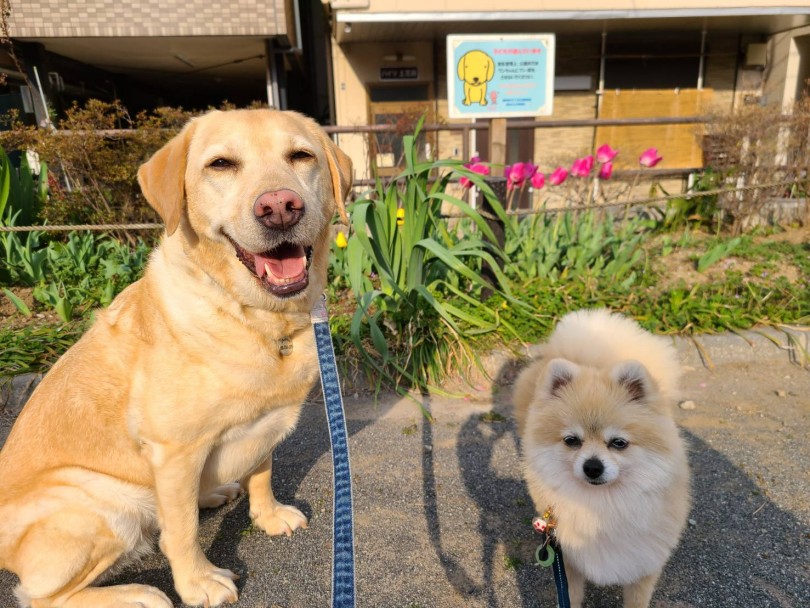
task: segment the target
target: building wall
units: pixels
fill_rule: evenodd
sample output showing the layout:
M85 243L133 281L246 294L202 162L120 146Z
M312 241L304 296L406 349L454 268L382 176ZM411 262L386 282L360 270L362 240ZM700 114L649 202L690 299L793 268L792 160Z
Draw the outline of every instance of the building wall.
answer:
M435 98L435 119L439 124L471 124L466 119L449 119L447 97L446 45L443 37L434 41L335 44L337 122L341 125L368 124L368 87L379 82L379 68L385 65L384 56L398 53L413 56L413 60L405 63L419 68L419 81L431 82ZM568 119L591 119L599 117L602 94L598 91L602 38L600 34L584 35L562 35L557 37L556 76L584 76L590 78L591 88L584 90L555 92L554 115L537 121ZM702 105L684 115L731 111L736 101L735 86L745 83L755 100L759 97L759 82L755 79L742 79L739 74L739 39L735 34L709 34L703 79L707 95L701 95ZM616 134L615 141L599 141L595 129L590 127L535 129L534 134L534 157L519 160L533 161L547 172L559 165L568 166L572 159L590 152L603 143L628 145L629 140ZM680 137L677 154L669 151L666 166L694 166L701 163L700 134L697 127L686 126L679 129L689 136ZM346 147L355 160L357 177L369 177L369 151L367 138L356 136L341 136L341 145ZM438 133L435 140L437 156L441 158L463 158L464 133L460 131ZM674 111L668 101L658 110L651 108L644 114L625 114L625 116L661 116L678 115L678 105ZM469 156L485 151L477 149L473 133L468 144ZM622 99L629 101L637 93L631 89L623 92ZM627 148L624 155L629 157L641 151ZM661 97L672 96L674 90L661 91ZM661 144L657 141L651 141L641 149ZM697 86L698 75L696 70L693 89ZM634 141L636 148L642 144ZM685 146L692 150L680 150Z
M287 13L284 0L231 0L225 4L207 0L186 0L182 2L168 2L164 0L144 0L128 3L117 0L85 0L79 9L75 3L64 0L14 0L9 22L11 36L16 38L63 37L162 36L263 35L280 35L287 32Z
M478 11L508 10L545 11L644 10L767 7L783 7L786 3L782 0L502 0L496 6L489 0L331 0L333 8L356 9L366 7L371 12L417 12Z

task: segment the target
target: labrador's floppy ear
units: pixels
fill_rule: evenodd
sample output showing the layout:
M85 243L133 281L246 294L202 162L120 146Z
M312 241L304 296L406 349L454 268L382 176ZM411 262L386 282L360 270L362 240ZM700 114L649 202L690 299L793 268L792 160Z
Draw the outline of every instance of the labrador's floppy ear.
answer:
M333 187L333 193L337 206L337 210L343 223L347 225L350 223L346 212L345 201L351 191L353 174L353 169L352 162L348 155L346 154L336 146L329 136L324 133L322 137Z
M185 126L182 131L161 148L145 163L138 169L138 182L147 201L158 213L164 221L167 235L173 234L178 227L185 204L185 179L186 161L189 144L196 123L192 121Z

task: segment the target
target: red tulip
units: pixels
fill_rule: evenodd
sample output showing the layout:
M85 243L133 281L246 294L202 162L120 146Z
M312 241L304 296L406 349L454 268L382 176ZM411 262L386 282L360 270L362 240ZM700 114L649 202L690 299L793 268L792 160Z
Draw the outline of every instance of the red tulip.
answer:
M540 189L544 187L545 183L545 175L537 170L531 178L531 184L532 188L536 189Z

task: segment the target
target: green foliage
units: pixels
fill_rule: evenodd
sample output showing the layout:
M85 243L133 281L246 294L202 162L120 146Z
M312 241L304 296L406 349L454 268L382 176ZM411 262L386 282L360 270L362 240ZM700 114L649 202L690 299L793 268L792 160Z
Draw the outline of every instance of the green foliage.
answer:
M92 233L71 233L65 243L52 241L45 245L40 245L38 232L31 232L25 240L16 233L0 233L0 239L5 255L3 266L11 284L32 286L34 299L57 313L65 323L78 311L84 313L98 306L107 306L121 290L140 276L146 263L149 247L139 239L133 248L109 236L97 236ZM18 309L22 310L17 302L9 297Z
M596 211L591 210L581 214L568 211L553 214L540 214L520 220L515 216L510 217L514 237L507 242L504 249L506 256L511 262L503 270L521 284L543 277L556 281L598 276L602 279L620 284L625 290L635 283L643 254L641 245L644 237L642 231L646 225L646 221L638 218L622 222L614 222L612 218L603 219Z
M742 238L737 237L732 239L717 242L713 245L698 259L697 268L699 272L704 272L711 266L720 260L729 256L740 243Z
M21 154L19 169L14 166L4 149L0 146L0 226L25 225L30 225L35 221L40 209L47 200L48 190L48 171L46 162L40 162L35 174L29 163L28 154Z
M506 298L511 297L505 276L499 271L495 258L501 254L484 239L495 240L493 233L481 216L462 200L448 192L452 175L465 174L480 187L496 210L503 214L500 204L481 177L466 170L459 161L419 162L414 142L419 134L421 120L414 135L404 137L405 170L387 185L378 179L375 189L359 199L351 207L352 232L344 254L345 274L359 304L351 323L350 334L355 346L370 366L378 372L378 382L387 381L398 388L403 379L412 386L424 387L441 379L447 364L475 360L468 338L477 334L496 331L501 325L498 312L488 307L470 294L489 286L474 268L484 262L493 268ZM464 214L468 229L462 236L451 230L440 214L443 203Z
M85 328L85 322L74 322L70 324L58 325L30 325L20 328L14 328L6 326L0 326L0 377L32 372L45 372L74 343L78 340Z
M45 268L47 261L47 250L39 243L43 233L39 231L26 232L28 233L0 232L0 245L3 255L0 266L0 281L7 283L31 286L37 285L45 280Z
M3 288L3 292L9 299L16 308L24 315L30 318L32 315L30 308L26 305L24 301L7 288Z
M722 177L709 167L697 178L689 191L684 196L670 199L665 210L661 227L665 230L672 231L691 225L709 228L719 221L718 214L718 194L700 194L722 187ZM669 194L661 188L665 195Z

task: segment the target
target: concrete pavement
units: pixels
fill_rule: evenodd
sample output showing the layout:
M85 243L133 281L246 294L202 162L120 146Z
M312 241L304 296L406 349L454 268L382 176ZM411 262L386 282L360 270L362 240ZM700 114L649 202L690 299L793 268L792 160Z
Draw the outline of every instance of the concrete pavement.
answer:
M414 401L384 396L376 405L368 395L347 395L346 402L354 482L358 606L388 608L448 608L452 607L527 608L556 606L551 573L530 565L537 539L529 523L535 513L521 476L517 441L508 392L516 367L506 356L490 360L496 384L458 399L435 398L426 403L435 420L427 424ZM808 480L810 413L810 371L797 366L802 350L792 349L783 332L771 332L781 347L759 334L705 336L697 341L677 340L686 371L682 390L694 409L677 409L676 417L690 443L695 504L685 536L662 577L652 605L659 607L810 607L810 484ZM212 562L240 573L240 608L312 608L329 606L331 550L331 464L325 418L317 397L306 409L298 429L277 451L273 485L280 500L296 505L310 517L310 527L287 538L270 538L251 527L246 498L201 515L201 541ZM111 583L136 582L154 584L176 600L166 560L157 552L118 575ZM620 590L589 588L586 607L621 606ZM13 607L13 575L0 572L0 607ZM15 416L13 405L0 412L0 441ZM792 333L807 348L808 332Z

